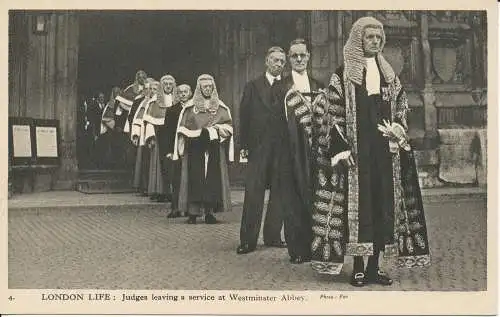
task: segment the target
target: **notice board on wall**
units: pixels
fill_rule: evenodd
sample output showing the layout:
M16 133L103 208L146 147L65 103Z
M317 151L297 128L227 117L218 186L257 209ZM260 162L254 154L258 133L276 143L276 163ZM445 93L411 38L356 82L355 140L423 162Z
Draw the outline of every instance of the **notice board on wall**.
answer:
M34 137L33 135L34 131L33 121L31 118L9 117L9 158L11 166L25 166L33 164L35 161L35 150L33 141Z
M42 119L34 119L33 122L34 129L33 133L34 137L36 160L36 165L59 165L60 161L60 139L59 124L58 120Z
M42 119L36 119L20 117L9 117L9 156L10 166L17 167L56 166L60 164L60 139L59 124L58 120Z

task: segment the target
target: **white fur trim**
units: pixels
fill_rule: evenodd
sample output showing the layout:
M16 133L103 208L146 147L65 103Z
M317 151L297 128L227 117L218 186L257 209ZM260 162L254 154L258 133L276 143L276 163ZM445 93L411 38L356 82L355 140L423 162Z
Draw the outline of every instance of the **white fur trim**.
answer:
M155 134L155 130L153 125L149 123L146 122L145 125L145 134L144 139L146 143L150 138L154 138L156 136Z
M130 136L131 134L131 139L133 139L133 137L138 136L136 137L140 137L141 127L140 125L134 124L132 126L132 130Z
M180 155L181 156L182 156L184 151L184 142L183 137L179 134L180 124L182 120L185 110L190 108L191 107L193 103L191 98L182 109L179 116L176 132L174 140L174 149L173 153L172 160L178 160Z
M131 107L133 103L133 101L127 99L121 96L118 96L114 99L117 100L121 103L129 107Z
M230 162L234 162L234 138L232 134L231 133L229 148L229 160ZM221 106L225 108L228 112L228 114L232 122L232 118L230 109L220 100L219 101Z
M211 127L207 128L209 135L209 137L210 141L214 140L219 139L219 135L217 131L214 127Z
M152 117L152 116L148 114L144 114L143 119L145 121L151 124L156 125L163 125L164 123L164 118L160 118Z

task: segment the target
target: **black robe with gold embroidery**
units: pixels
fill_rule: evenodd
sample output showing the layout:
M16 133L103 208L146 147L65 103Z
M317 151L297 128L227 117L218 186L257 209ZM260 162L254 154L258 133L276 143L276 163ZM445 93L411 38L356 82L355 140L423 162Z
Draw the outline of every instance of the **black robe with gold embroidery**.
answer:
M384 119L401 124L407 131L406 112L408 108L406 95L397 77L389 84L382 78L380 95L368 96L365 85L358 86L344 78L343 67L332 76L329 88L309 105L296 93L288 94L286 105L294 111L297 122L310 138L311 158L310 162L312 197L311 211L313 225L312 264L314 270L326 274L339 274L346 256L359 256L372 255L375 248L384 251L384 256L398 256L398 266L412 267L430 265L430 259L426 224L413 151L400 150L394 154L389 152L388 141L376 127ZM356 163L350 167L341 164L332 167L331 160L335 155L346 150L350 150Z

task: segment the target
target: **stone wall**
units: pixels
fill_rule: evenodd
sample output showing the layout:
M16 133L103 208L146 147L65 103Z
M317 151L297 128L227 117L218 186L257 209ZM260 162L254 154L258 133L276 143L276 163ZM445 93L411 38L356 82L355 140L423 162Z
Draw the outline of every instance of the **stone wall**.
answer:
M11 26L9 40L11 62L9 64L9 116L26 117L41 119L59 119L61 141L59 145L61 150L61 166L56 169L47 169L39 168L28 170L13 169L11 174L13 189L28 191L42 191L56 189L74 189L77 175L76 154L76 121L78 46L78 20L75 14L63 11L55 12L33 12L11 11L9 17ZM44 16L45 26L45 32L41 33L34 32L34 24L37 16Z
M411 111L409 115L411 140L416 153L421 185L425 187L434 187L449 184L479 184L480 173L472 172L477 169L477 160L471 157L486 157L485 138L477 137L479 148L484 149L482 156L475 152L471 152L471 138L459 138L471 130L471 136L481 135L486 126L487 108L486 99L486 12L476 11L387 11L312 11L309 21L298 21L298 25L309 23L312 48L311 70L313 75L326 83L334 71L343 61L342 51L353 23L362 16L373 16L384 24L387 41L383 54L391 64L398 75L407 91ZM450 135L457 139L458 143L448 144ZM452 146L459 149L452 156L450 150ZM453 179L446 175L453 174Z

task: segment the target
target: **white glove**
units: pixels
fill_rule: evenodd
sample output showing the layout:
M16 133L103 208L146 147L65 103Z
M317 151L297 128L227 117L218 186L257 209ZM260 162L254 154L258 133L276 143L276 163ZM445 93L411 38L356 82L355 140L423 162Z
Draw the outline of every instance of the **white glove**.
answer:
M390 151L393 153L397 152L397 147L400 147L406 151L410 151L410 146L408 141L408 137L403 127L399 124L395 122L391 124L388 120L383 120L384 125L378 124L378 130L382 132L383 136L389 138L389 143Z
M336 166L338 164L343 161L347 163L348 166L351 166L355 163L350 151L348 150L349 151L344 151L337 154L331 159L331 164L332 166Z

